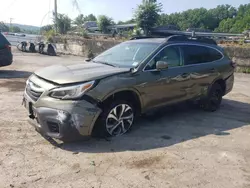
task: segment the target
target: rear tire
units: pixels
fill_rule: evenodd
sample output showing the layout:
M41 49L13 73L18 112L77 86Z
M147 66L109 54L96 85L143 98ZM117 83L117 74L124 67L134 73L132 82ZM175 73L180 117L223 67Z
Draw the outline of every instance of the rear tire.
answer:
M213 112L219 109L222 99L223 95L223 91L220 85L221 84L215 83L211 88L209 92L207 97L200 102L200 106L203 110L211 112Z
M101 137L103 138L120 136L124 134L130 130L134 122L135 116L135 110L134 105L127 101L121 100L117 100L112 102L105 104L104 105L102 114L101 114L96 123L92 135L96 137Z

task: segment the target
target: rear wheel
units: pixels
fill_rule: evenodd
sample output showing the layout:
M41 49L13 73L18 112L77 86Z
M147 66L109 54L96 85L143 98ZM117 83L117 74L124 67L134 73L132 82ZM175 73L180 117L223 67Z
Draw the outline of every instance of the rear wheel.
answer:
M201 108L205 110L206 111L214 112L215 111L218 109L219 109L222 99L223 95L223 92L221 86L219 85L221 84L215 83L210 90L208 96L203 100L202 100L200 104Z
M103 137L113 137L120 136L124 134L130 130L134 122L135 112L133 105L126 101L122 101L118 100L106 105L104 105L108 107L104 107L103 112L100 116L95 126L93 134L94 136Z

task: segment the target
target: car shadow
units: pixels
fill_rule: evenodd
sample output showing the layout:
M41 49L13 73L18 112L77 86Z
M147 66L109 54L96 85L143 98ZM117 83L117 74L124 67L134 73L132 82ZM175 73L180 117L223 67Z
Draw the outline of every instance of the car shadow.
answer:
M140 151L166 147L201 137L208 135L213 135L221 137L230 135L230 130L245 126L250 124L250 104L232 100L224 99L220 109L216 112L205 112L199 109L191 108L185 104L176 105L162 109L151 115L141 117L136 123L132 131L120 137L109 139L100 139L90 138L87 140L68 143L59 143L52 139L48 139L53 145L62 149L76 153L82 152L89 153L115 152L130 151Z
M0 79L4 79L15 78L27 78L33 73L31 72L25 71L9 70L0 70Z

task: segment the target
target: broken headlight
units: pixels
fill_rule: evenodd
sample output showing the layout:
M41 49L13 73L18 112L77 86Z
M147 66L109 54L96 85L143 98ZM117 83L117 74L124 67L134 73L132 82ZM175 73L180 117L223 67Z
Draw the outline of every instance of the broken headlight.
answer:
M49 94L50 97L60 99L75 99L79 98L84 95L85 92L92 88L95 82L93 81L89 81L91 82L85 82L87 83L72 86L56 88L52 90L51 91Z

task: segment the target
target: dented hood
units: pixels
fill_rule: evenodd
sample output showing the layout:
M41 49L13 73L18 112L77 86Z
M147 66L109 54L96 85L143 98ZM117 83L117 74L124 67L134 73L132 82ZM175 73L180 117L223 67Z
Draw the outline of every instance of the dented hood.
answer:
M47 67L39 70L35 72L36 75L42 78L53 82L59 84L68 84L72 83L90 81L117 74L130 71L130 69L129 68L125 68L113 67L108 65L97 63L88 62L86 63L80 64L67 66L61 65L56 65Z

